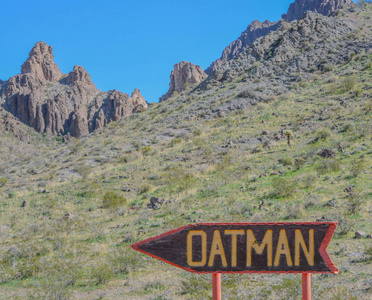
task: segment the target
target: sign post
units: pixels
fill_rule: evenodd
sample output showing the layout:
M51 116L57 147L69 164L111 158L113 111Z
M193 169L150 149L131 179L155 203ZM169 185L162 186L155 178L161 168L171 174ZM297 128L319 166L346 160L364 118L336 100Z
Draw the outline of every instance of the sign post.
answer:
M330 258L326 250L336 228L338 222L284 222L282 223L202 223L185 226L131 245L133 249L190 272L199 273L212 273L213 299L221 299L221 274L226 273L302 273L302 294L304 300L311 300L311 273L338 273L337 269Z
M212 284L213 290L212 294L213 296L213 300L221 300L221 274L219 273L213 273L212 276Z

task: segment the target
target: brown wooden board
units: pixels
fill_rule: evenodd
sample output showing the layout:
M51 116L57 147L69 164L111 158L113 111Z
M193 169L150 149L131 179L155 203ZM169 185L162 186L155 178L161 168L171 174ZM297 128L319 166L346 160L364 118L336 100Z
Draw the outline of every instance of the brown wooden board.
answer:
M337 222L312 222L292 223L203 223L185 226L146 240L133 244L131 248L191 272L202 273L315 273L339 273L326 251L328 244L331 239L336 228Z

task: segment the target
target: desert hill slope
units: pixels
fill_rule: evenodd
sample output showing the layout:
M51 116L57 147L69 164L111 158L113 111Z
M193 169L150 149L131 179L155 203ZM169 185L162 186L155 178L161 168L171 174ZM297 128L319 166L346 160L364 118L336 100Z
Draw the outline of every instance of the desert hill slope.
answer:
M369 299L372 274L372 180L372 54L371 49L372 6L345 9L330 17L311 12L306 13L298 20L282 24L274 31L258 39L247 49L231 60L223 63L201 84L188 86L185 90L158 104L154 104L140 114L132 114L123 119L106 124L89 135L63 142L62 138L32 133L23 143L33 152L13 152L17 139L9 132L0 136L1 147L0 204L1 263L0 267L1 299L163 299L208 299L211 294L210 276L194 275L136 253L129 247L132 243L190 223L199 222L248 222L336 220L340 224L328 250L341 274L312 276L314 299ZM223 275L222 289L225 299L300 299L300 275Z

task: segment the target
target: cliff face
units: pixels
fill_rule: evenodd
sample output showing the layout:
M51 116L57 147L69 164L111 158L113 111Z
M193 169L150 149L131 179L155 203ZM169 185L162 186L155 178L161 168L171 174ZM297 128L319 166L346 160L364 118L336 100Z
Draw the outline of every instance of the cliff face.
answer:
M207 74L203 71L201 67L185 61L182 61L176 65L175 64L170 76L170 81L169 88L168 92L159 99L160 102L165 100L171 97L175 92L180 93L185 89L188 84L196 84L201 82L207 78Z
M145 110L148 106L138 89L135 90L134 97L130 97L126 94L116 91L103 92L97 89L86 70L80 66L75 66L70 74L63 74L53 60L53 49L44 42L38 42L31 51L28 58L21 68L21 73L10 78L3 86L1 96L4 108L10 112L16 117L39 132L54 136L70 132L72 136L79 137L83 136L94 130L103 126L109 122L119 120L133 113Z
M262 23L256 20L251 23L246 30L242 33L240 37L225 48L220 58L213 62L205 71L209 75L216 69L222 65L223 63L232 59L245 50L257 39L268 34L270 32L274 31L279 28L283 20L288 22L300 19L306 11L313 11L327 16L337 10L353 6L354 5L352 0L295 0L295 2L290 5L286 14L282 15L282 20L273 23L269 21L266 21Z

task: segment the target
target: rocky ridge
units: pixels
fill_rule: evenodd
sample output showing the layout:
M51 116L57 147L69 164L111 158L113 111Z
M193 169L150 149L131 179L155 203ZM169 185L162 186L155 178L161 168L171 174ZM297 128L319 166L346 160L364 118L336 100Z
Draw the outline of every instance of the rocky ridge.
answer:
M32 127L38 132L54 136L70 133L73 137L81 137L103 126L109 122L119 120L133 113L147 109L148 105L138 89L133 92L132 97L128 95L115 90L104 92L98 90L92 81L88 72L81 66L75 66L70 74L63 74L53 60L53 48L43 42L39 42L32 48L28 58L22 66L21 73L10 78L2 87L0 95L4 108L24 123Z
M171 97L175 93L179 93L183 91L188 85L197 84L201 82L207 78L207 74L203 71L201 67L192 63L184 61L182 61L177 64L175 64L170 76L170 81L169 88L168 92L159 99L160 102L165 100Z
M205 71L209 76L217 68L221 66L225 62L231 60L246 49L257 39L268 34L269 32L274 31L280 26L283 21L289 22L300 19L306 11L313 11L327 16L340 9L350 7L354 5L352 0L295 0L295 2L290 5L287 13L282 15L282 20L275 22L271 22L267 20L263 23L257 20L253 21L237 40L233 41L230 45L225 48L220 58L213 62Z

